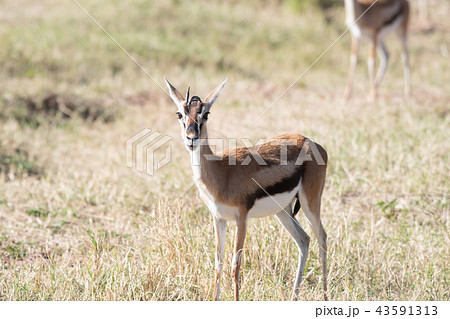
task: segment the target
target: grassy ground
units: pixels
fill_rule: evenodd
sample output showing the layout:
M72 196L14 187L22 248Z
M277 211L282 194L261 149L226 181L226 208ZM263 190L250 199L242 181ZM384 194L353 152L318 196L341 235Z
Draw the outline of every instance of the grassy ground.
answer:
M445 11L432 5L428 28L413 19L411 46L413 98L402 100L402 77L398 44L393 37L388 43L393 56L377 104L367 103L368 82L364 63L360 63L354 97L348 104L341 100L348 62L349 36L343 37L294 87L254 125L250 124L345 30L341 5L324 12L307 6L297 10L290 0L285 5L278 2L164 1L78 1L161 83L164 74L183 91L190 84L192 93L204 96L227 76L230 80L210 116L209 130L211 137L260 139L284 132L298 132L313 138L327 149L330 160L322 213L329 240L329 294L331 300L449 300L449 134L450 88L449 56L450 28ZM174 106L162 90L72 1L47 0L36 2L6 0L0 3L0 229L0 300L203 300L212 298L214 267L214 240L212 218L193 187L180 196L192 184L189 156L182 146ZM244 300L289 300L295 274L297 248L275 219L251 220L245 248L241 295ZM152 177L144 176L125 166L125 140L145 127L171 135L172 161ZM313 240L299 299L319 301L322 297L317 243ZM232 237L227 238L222 300L232 299L231 263ZM299 222L313 235L303 215ZM234 225L229 225L229 233L234 234Z

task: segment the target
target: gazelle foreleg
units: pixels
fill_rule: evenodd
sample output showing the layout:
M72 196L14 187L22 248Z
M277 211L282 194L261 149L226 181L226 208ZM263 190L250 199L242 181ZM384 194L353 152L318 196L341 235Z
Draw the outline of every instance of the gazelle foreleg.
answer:
M384 76L386 71L387 65L389 58L389 53L383 41L380 39L378 43L377 49L378 55L380 59L380 64L377 72L376 81L376 85L379 87Z
M239 212L239 216L236 222L237 227L235 240L234 255L232 263L232 273L234 285L235 302L239 300L240 276L240 269L242 258L243 248L245 240L247 229L247 216L248 212L246 211L244 212L240 210Z
M353 35L351 37L351 50L350 61L349 70L344 99L348 99L351 97L353 88L355 72L356 72L357 61L359 49L359 38Z
M215 265L215 272L214 295L214 301L218 301L220 297L220 283L223 266L224 250L226 234L226 230L227 224L226 220L223 220L218 218L214 218L215 233L216 239Z
M299 249L299 256L297 273L297 277L295 282L293 296L293 300L297 300L300 290L300 286L306 263L308 253L310 238L306 232L302 229L298 222L292 214L293 213L289 205L288 207L276 214L275 216L280 223L289 233L292 237L296 243Z

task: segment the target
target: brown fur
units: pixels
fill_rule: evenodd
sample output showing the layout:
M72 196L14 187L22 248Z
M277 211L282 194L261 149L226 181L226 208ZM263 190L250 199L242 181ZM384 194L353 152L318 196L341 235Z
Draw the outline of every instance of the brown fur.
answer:
M368 6L372 4L376 1L377 1L377 4L388 4L397 1L397 0L366 0L357 0L355 1L361 4L368 5Z
M229 206L241 206L248 207L248 197L257 192L261 188L253 181L255 180L265 189L274 184L292 175L296 169L304 168L309 174L322 174L326 169L326 165L317 165L317 160L310 150L310 143L314 143L314 147L318 149L323 160L326 164L327 159L327 155L325 151L321 146L306 138L297 134L286 134L276 136L264 144L247 148L227 149L221 154L217 154L214 161L202 159L201 182L204 183L209 192L220 202ZM298 158L304 146L307 155L311 156L312 161L315 165L305 162L300 165L294 165ZM287 149L287 161L288 165L280 165L280 151L281 145L285 145ZM208 145L202 145L201 155L214 155ZM254 157L259 155L268 165L259 165ZM248 165L241 165L248 156L251 160ZM296 141L296 145L286 145L291 141ZM236 163L236 165L230 165L229 162Z
M390 21L397 15L403 11L403 7L409 2L406 0L386 0L382 1L380 0L372 6L358 21L357 23L359 27L368 31L374 31L378 32L384 25ZM370 6L375 1L356 0L354 5L355 7L355 17L361 16Z

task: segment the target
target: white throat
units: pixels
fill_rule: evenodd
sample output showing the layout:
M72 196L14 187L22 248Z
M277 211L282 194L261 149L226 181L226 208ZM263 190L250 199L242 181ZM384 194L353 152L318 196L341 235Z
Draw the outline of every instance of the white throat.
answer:
M193 176L194 180L198 180L201 176L201 145L199 145L191 151L189 151L191 159L191 165L193 172Z
M345 0L345 12L346 20L345 20L348 27L349 27L354 23L355 19L355 13L354 0Z

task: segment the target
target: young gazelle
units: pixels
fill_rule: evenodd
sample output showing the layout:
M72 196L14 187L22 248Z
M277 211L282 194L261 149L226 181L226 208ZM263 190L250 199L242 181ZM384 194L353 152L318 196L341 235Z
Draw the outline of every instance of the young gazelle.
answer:
M235 300L239 300L239 273L248 219L274 215L294 239L299 248L299 261L294 290L294 299L297 299L308 252L310 238L296 220L295 215L301 206L318 240L322 265L324 295L327 300L327 236L320 219L321 198L326 173L327 153L320 145L300 135L278 135L264 144L246 148L228 149L219 154L214 154L208 144L207 121L210 110L225 85L225 81L210 93L203 102L199 96L192 96L189 100L189 90L185 98L165 79L170 95L178 109L177 113L184 143L191 156L191 163L196 183L202 198L212 213L216 233L215 274L214 300L219 300L221 275L222 271L227 221L235 221L237 226L232 266L232 270L235 292Z
M407 34L409 18L409 4L408 0L345 0L346 23L348 27L352 26L350 30L352 46L351 50L349 74L345 94L346 99L350 98L352 91L359 47L359 43L362 35L370 40L370 44L368 60L368 66L371 89L370 94L370 99L376 99L377 95L377 90L384 76L389 58L389 54L384 43L384 37L392 31L396 31L399 37L402 47L402 55L404 74L404 93L407 97L410 93L410 78L409 57L407 41ZM377 50L380 60L380 65L375 77L375 50Z

